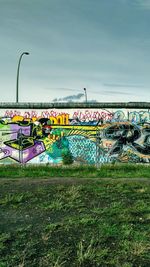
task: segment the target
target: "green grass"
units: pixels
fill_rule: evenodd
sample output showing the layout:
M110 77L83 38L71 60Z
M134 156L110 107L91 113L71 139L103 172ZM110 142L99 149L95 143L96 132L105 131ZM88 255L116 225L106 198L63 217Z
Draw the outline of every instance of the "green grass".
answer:
M39 165L22 165L24 166L16 165L0 165L0 177L7 178L40 178L61 177L65 177L88 178L106 178L104 177L111 178L138 178L142 177L145 178L149 178L150 176L150 165L132 164L105 164L107 165L102 165L98 167L92 166L61 166Z
M126 181L95 179L87 180L79 179L77 183L74 179L70 180L64 178L62 184L62 179L55 181L51 179L45 180L39 179L13 180L6 179L0 181L0 228L1 232L0 241L0 267L61 267L95 267L99 266L122 267L146 267L150 266L150 186L149 180L140 182L133 179Z

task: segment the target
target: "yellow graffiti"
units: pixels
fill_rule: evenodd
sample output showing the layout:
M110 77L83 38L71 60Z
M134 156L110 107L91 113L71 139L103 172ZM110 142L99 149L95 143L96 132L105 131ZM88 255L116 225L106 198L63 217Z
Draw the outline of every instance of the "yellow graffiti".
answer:
M23 121L24 120L23 116L16 115L16 117L15 115L12 119L12 123L13 122Z
M58 125L68 125L69 123L69 114L61 114L63 115L59 115L55 117L54 116L50 116L49 119L51 122L51 124ZM11 118L12 122L17 122L21 121L19 122L24 121L33 122L37 121L42 117L38 117L26 118L24 116L16 115L15 116Z
M68 125L69 123L69 114L61 114L63 115L59 115L55 117L54 116L50 116L49 118L52 123L52 124L63 125Z

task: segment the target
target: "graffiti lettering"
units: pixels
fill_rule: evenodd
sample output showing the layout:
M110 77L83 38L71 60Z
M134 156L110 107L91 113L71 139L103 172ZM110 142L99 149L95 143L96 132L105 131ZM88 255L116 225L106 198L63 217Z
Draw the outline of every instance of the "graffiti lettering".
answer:
M69 115L67 114L62 114L64 115L59 115L55 117L54 116L50 116L49 118L52 123L53 124L68 125L69 123Z
M20 116L21 114L21 112L17 110L18 111L14 110L15 111L10 110L6 110L4 117L13 118L15 116Z
M138 112L136 111L132 111L134 112L130 112L129 115L129 119L131 122L138 123L146 122L150 122L150 113L147 111L142 111Z
M49 112L50 111L42 111L41 114L38 114L38 112L33 110L34 111L26 111L22 114L21 115L21 111L11 110L7 110L5 113L4 117L11 118L13 122L16 122L26 120L33 121L37 121L41 118L46 118L50 120L52 124L68 125L69 123L69 115L68 113L58 112L60 113L53 111L53 110Z
M98 121L102 119L105 121L111 120L113 116L114 115L110 112L103 110L105 111L94 111L87 110L83 111L75 111L73 114L73 118L74 120L78 119L80 121L88 121L86 122L93 121Z
M115 121L123 121L125 117L125 115L123 111L119 110L114 113L114 117L113 117Z
M124 113L124 111L119 110L115 112L113 117L113 121L131 121L133 123L137 123L150 122L150 112L146 111L132 111L128 113L129 112Z

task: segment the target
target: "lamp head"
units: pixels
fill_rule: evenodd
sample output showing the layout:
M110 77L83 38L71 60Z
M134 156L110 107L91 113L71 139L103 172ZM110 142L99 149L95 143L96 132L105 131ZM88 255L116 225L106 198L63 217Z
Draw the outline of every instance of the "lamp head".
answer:
M24 52L24 54L29 55L29 52Z

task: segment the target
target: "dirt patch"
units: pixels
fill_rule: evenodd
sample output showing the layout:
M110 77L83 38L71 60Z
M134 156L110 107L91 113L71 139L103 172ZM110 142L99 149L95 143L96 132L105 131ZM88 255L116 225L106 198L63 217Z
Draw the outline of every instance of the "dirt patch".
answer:
M149 182L150 184L150 179L148 178L76 178L72 177L68 178L61 177L51 178L30 178L26 177L28 178L0 178L0 184L3 183L15 183L13 182L20 184L18 183L35 184L39 184L37 183L44 184L74 184L91 182L104 181L121 182Z

